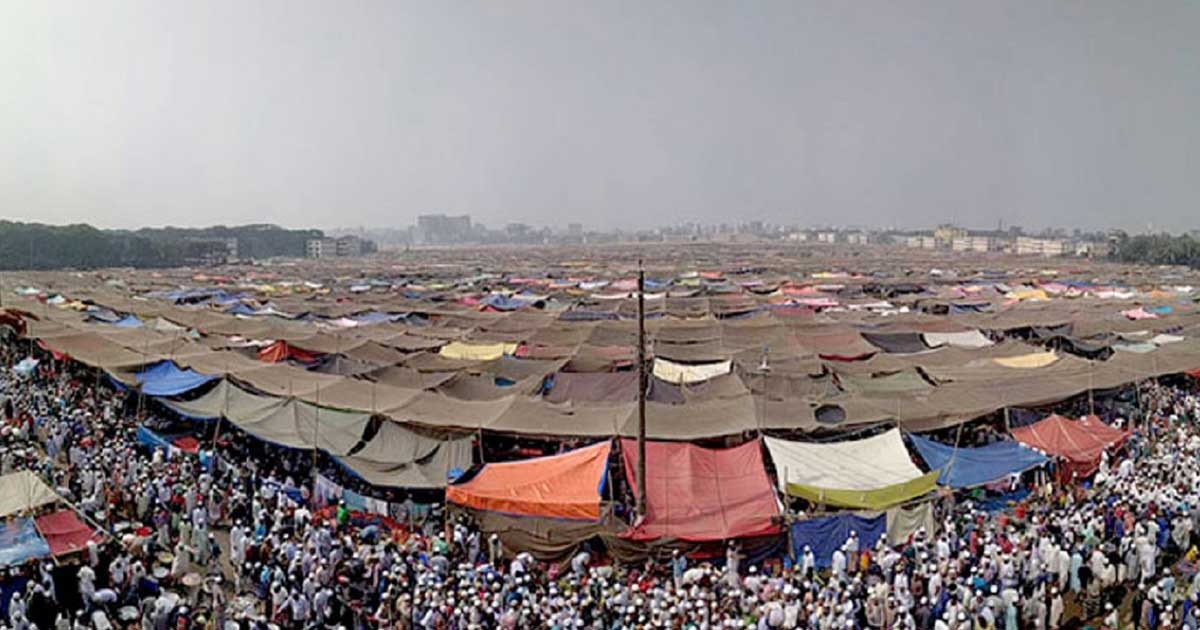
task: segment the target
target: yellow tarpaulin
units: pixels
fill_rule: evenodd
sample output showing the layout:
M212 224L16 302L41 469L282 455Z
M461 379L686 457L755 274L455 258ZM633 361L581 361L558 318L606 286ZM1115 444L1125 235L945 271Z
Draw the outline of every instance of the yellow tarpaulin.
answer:
M1033 353L1009 357L1000 357L993 359L998 364L1005 367L1027 369L1045 367L1055 362L1058 357L1054 352L1036 352Z
M828 506L861 509L881 509L896 505L924 495L934 490L940 472L936 470L911 480L889 486L870 490L821 488L802 484L790 483L786 485L787 494L805 499L815 504Z
M486 361L498 359L507 354L512 355L518 347L518 343L469 344L455 341L443 346L438 354L446 358Z
M1047 293L1041 289L1021 289L1008 292L1005 297L1010 299L1025 300L1049 300Z

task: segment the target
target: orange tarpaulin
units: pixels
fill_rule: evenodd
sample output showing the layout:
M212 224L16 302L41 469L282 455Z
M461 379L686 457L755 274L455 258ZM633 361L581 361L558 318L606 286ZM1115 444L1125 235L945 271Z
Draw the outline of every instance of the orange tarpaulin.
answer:
M518 515L576 519L600 519L601 491L606 480L608 458L611 450L611 442L606 441L591 446L556 455L520 461L488 464L473 478L461 484L449 486L446 491L446 501L469 507Z
M322 355L318 353L311 352L301 349L289 344L285 341L279 340L259 350L258 355L259 360L266 362L276 363L291 359L304 363L310 363L319 359Z
M637 540L672 538L691 541L709 541L774 534L781 530L772 518L780 515L774 488L766 474L761 452L761 441L756 439L741 446L724 449L709 449L685 443L647 441L646 514L624 536ZM636 489L637 441L622 439L622 454L627 478L631 486Z
M1128 433L1108 425L1093 415L1081 420L1074 420L1057 414L1052 415L1029 426L1012 429L1011 433L1015 439L1027 445L1066 460L1064 470L1082 479L1094 473L1099 465L1101 454L1105 449L1120 443L1128 437Z

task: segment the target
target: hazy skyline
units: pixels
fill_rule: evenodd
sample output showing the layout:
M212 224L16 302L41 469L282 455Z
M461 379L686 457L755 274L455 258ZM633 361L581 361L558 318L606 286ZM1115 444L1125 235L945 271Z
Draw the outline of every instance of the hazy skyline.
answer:
M495 228L508 222L636 228L684 221L925 226L947 221L978 227L1006 225L1185 230L1200 227L1200 2L1054 2L445 2L173 1L5 2L0 12L0 218L123 227L271 222L293 227L404 227L426 212L468 213Z

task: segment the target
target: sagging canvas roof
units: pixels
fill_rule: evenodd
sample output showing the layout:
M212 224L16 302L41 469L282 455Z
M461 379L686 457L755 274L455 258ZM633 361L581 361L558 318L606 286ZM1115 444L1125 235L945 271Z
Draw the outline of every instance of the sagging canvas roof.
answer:
M1004 408L1050 405L1087 391L1131 384L1137 380L1196 368L1200 342L1200 309L1179 300L1198 294L1192 287L1153 291L1125 286L1125 277L1101 281L1049 283L1042 276L994 278L907 280L954 304L986 304L991 312L938 315L895 312L896 305L869 300L895 283L839 273L814 286L817 268L786 281L789 271L729 281L662 269L664 299L655 301L646 332L668 354L689 361L718 356L733 361L732 373L706 381L705 386L735 379L756 387L750 395L698 393L694 387L651 387L650 435L660 439L697 439L734 435L749 429L836 431L887 420L913 432L951 426ZM549 312L482 313L477 304L445 301L480 295L473 266L456 280L453 272L386 290L337 295L337 281L317 283L333 294L307 295L306 284L267 285L255 280L235 298L223 289L178 287L203 280L186 275L166 281L139 278L129 284L142 295L88 284L96 278L73 275L65 285L72 295L35 305L40 319L27 321L26 333L88 364L125 376L135 367L165 359L207 375L227 375L262 392L342 409L385 414L401 422L542 436L632 435L632 390L625 375L543 394L526 392L494 401L465 402L427 389L462 372L483 372L511 380L548 374L558 365L529 359L540 356L568 360L564 374L632 367L636 332L631 299L593 300L587 296L613 280L602 266L574 278L488 279L489 292L536 290L550 310L565 309L556 320ZM1088 362L1066 352L1055 356L1034 344L1013 340L990 345L981 331L1006 331L1041 342L1058 334L1086 338L1120 335L1111 358ZM278 340L308 350L336 353L324 374L293 365L261 363L232 348ZM195 328L188 332L89 324L83 319L95 313L165 319ZM932 350L910 354L880 352L863 337L915 345L917 334ZM1052 302L1003 304L1001 295L1027 287L1045 289ZM455 359L431 351L409 356L400 350L434 349L452 341L468 348ZM1141 306L1161 317L1131 322L1119 312ZM223 312L234 298L255 305L238 318ZM512 356L486 360L496 345L520 344ZM363 367L356 360L383 366L360 377L379 384L344 376ZM770 376L753 374L768 348ZM1157 284L1166 280L1142 276L1138 282ZM201 305L179 306L195 297Z
M469 507L515 515L576 519L598 520L601 514L600 504L607 473L608 458L611 451L611 440L557 455L520 461L486 464L470 481L446 487L446 501Z
M23 470L0 476L0 518L41 507L55 502L60 499L56 492L37 475L31 471Z
M930 468L941 471L938 480L940 484L958 488L968 488L983 485L1044 464L1048 461L1046 457L1033 449L1017 441L1006 440L979 447L956 447L913 434L908 437Z
M736 447L725 449L709 449L690 444L652 441L646 444L646 513L624 536L637 540L674 539L693 541L711 541L778 533L780 527L771 519L779 514L779 505L763 465L760 440L755 440ZM638 464L638 449L636 441L623 438L621 446L626 476L632 488L638 487L635 476Z
M457 477L472 466L472 438L442 439L427 437L391 421L384 421L372 439L351 455L336 458L340 463L362 479L375 486L413 488L444 488L452 477Z
M1039 449L1051 455L1066 459L1071 470L1080 477L1085 477L1095 472L1103 452L1108 448L1118 444L1128 437L1128 433L1107 425L1094 415L1078 421L1056 414L1052 414L1046 418L1028 426L1016 428L1010 431L1014 438L1031 447Z
M808 443L794 442L768 437L764 438L776 469L781 491L816 503L843 507L876 509L893 505L922 495L932 490L936 483L937 472L925 474L912 462L898 429L891 429L881 434L864 439L829 443Z
M319 448L335 455L347 455L361 439L370 414L349 412L320 407L292 398L280 398L252 393L224 379L209 392L192 401L179 401L159 400L183 416L198 418L225 418L246 432L260 439L292 448L303 449Z

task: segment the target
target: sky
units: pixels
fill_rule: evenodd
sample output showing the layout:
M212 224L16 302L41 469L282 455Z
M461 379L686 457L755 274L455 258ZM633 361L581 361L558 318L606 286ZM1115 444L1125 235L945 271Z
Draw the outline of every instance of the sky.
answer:
M575 221L599 229L760 220L786 224L920 227L945 222L984 228L1008 226L1181 231L1200 227L1200 2L1119 0L986 2L938 1L501 1L93 0L0 3L0 218L124 228L270 222L292 227L406 227L422 212L466 213L493 228L515 221L559 227Z

